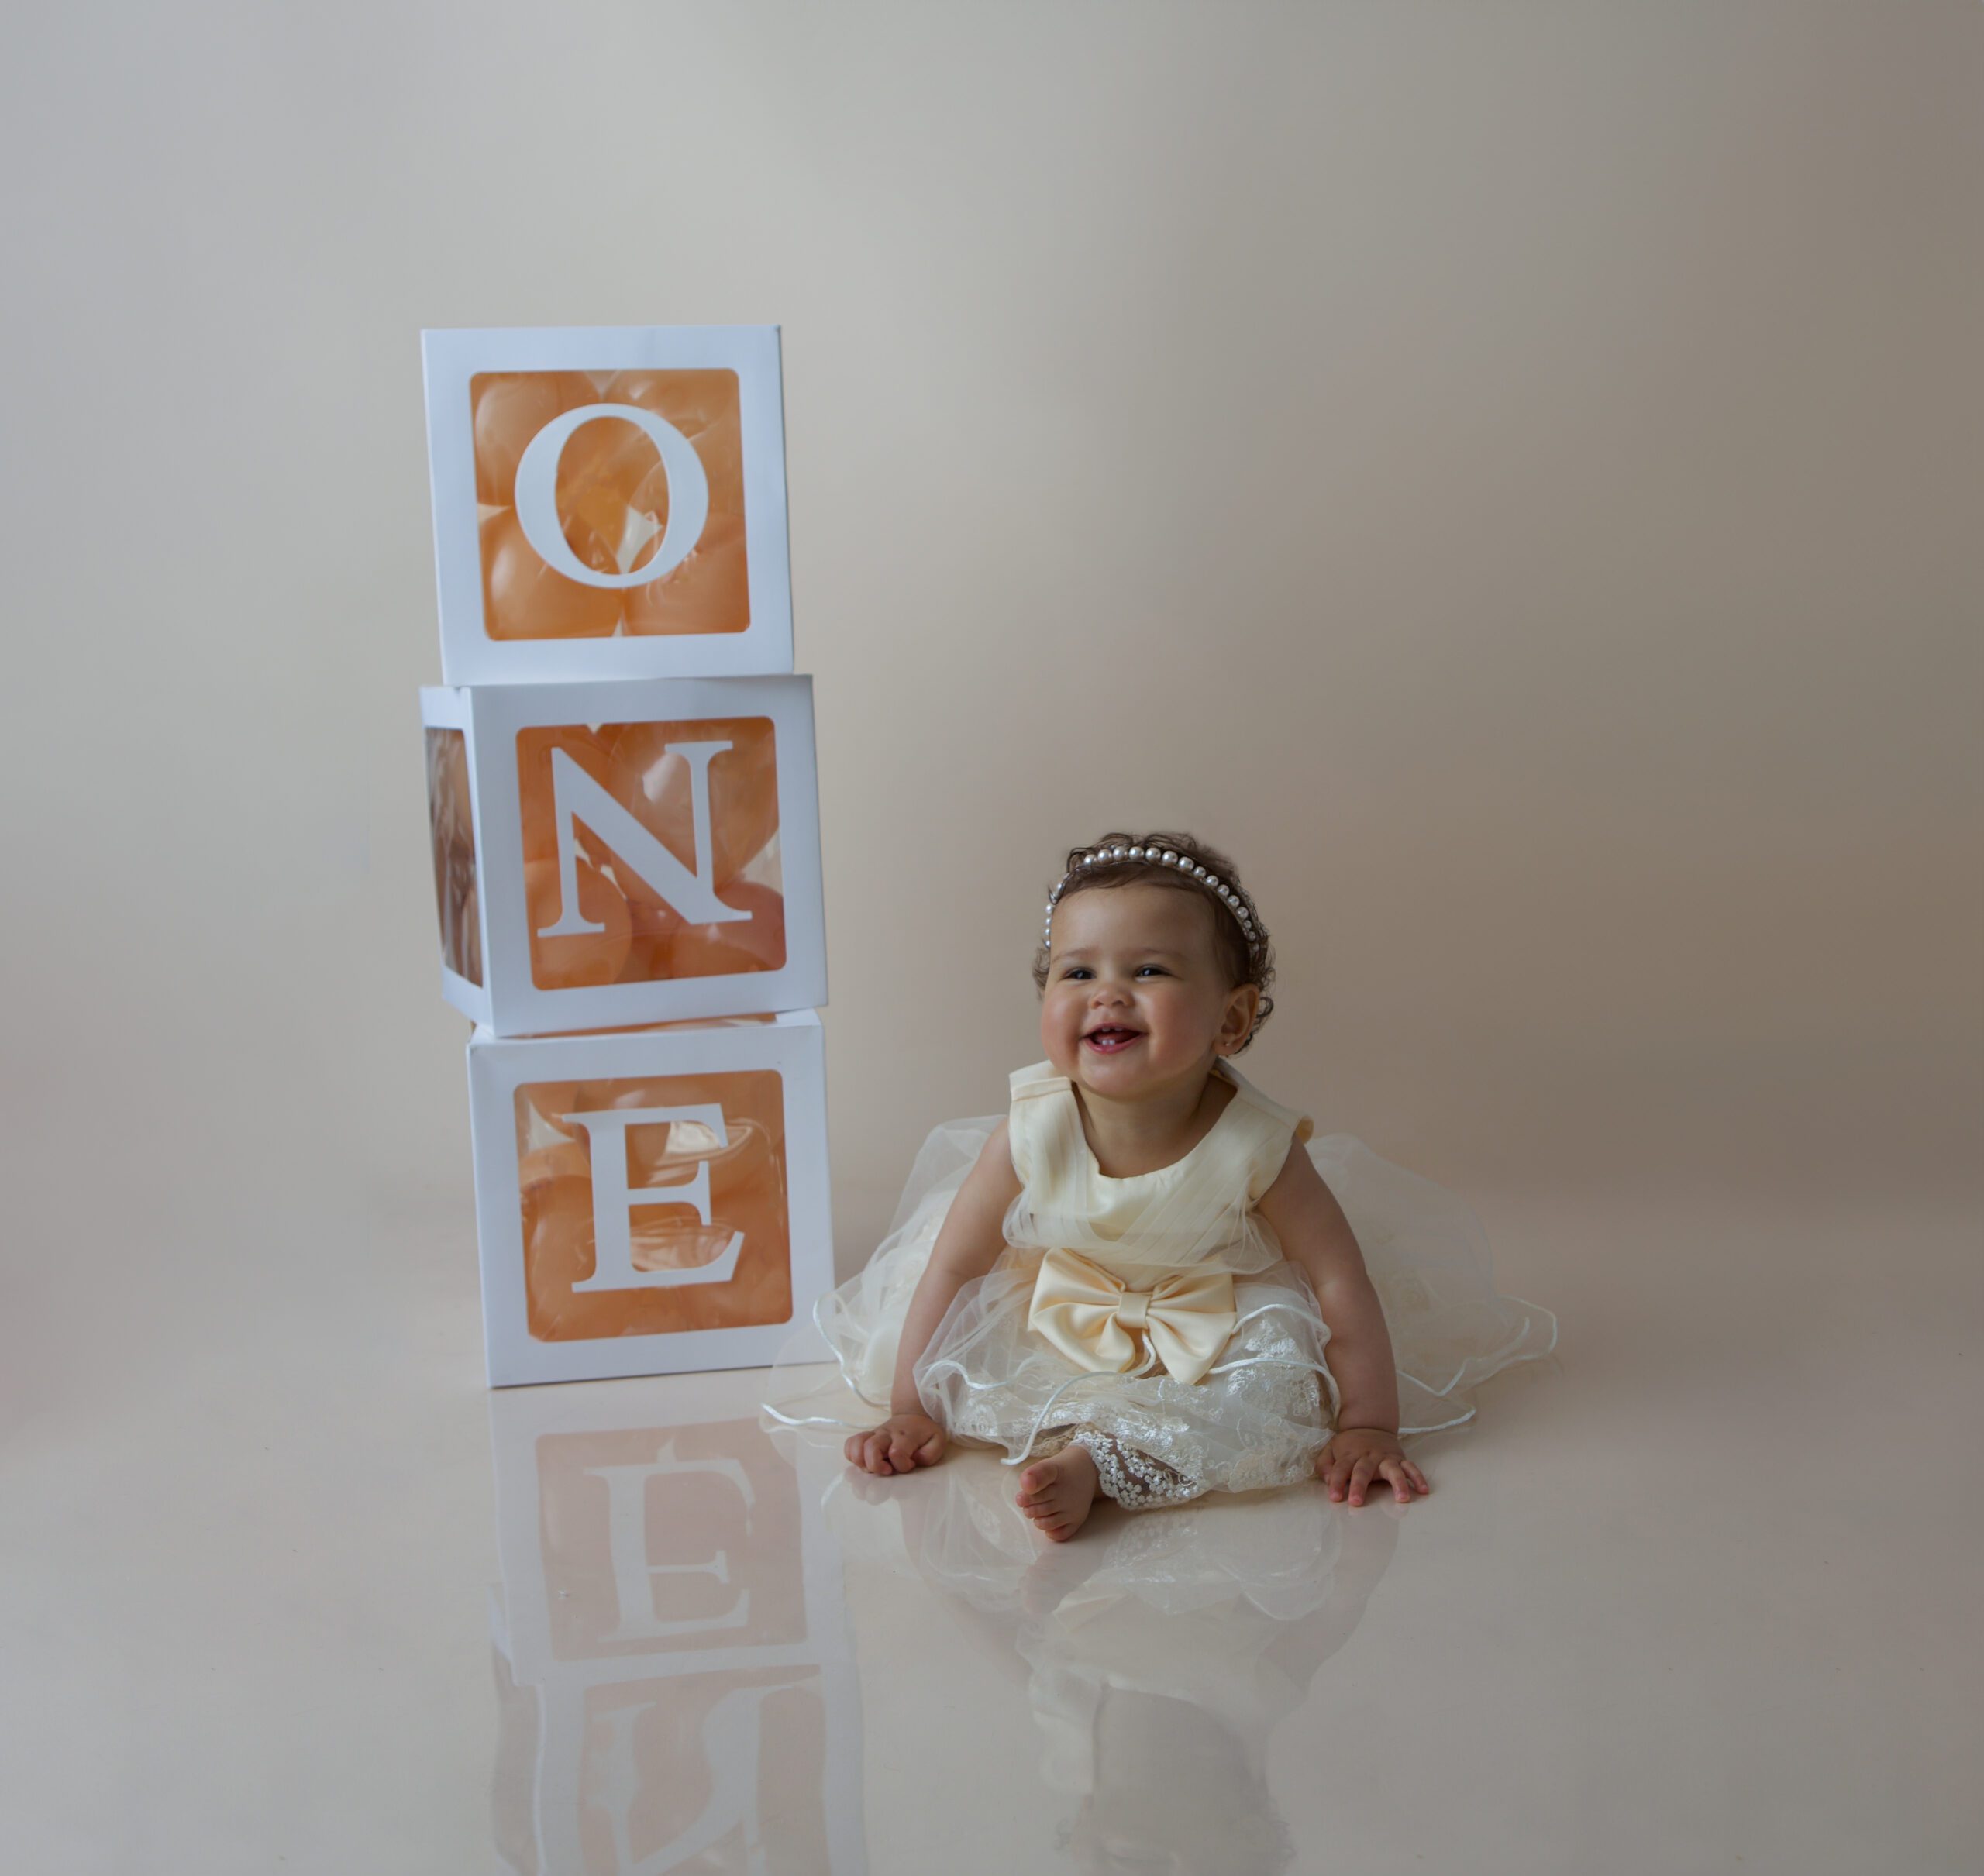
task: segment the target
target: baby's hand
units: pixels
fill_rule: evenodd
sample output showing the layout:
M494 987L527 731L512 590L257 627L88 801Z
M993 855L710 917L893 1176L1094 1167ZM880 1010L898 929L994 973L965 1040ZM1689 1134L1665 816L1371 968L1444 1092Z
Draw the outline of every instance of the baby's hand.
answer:
M1404 1455L1397 1436L1380 1429L1353 1428L1338 1430L1315 1461L1315 1476L1326 1481L1331 1500L1342 1499L1347 1489L1352 1506L1363 1504L1366 1485L1376 1476L1391 1482L1399 1503L1410 1503L1414 1486L1422 1494L1431 1492L1424 1473Z
M942 1458L948 1444L945 1431L933 1420L921 1413L894 1414L877 1429L850 1437L843 1448L848 1461L866 1472L877 1475L905 1473L918 1466L935 1465Z

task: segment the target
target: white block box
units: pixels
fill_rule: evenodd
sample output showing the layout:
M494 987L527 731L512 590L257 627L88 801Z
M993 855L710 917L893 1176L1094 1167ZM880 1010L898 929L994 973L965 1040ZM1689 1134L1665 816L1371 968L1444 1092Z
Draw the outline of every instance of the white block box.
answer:
M446 997L498 1036L539 1034L822 1007L828 994L811 677L797 676L422 690Z
M591 1035L505 1039L479 1027L468 1042L467 1060L488 1379L493 1385L766 1365L833 1279L822 1031L816 1013L805 1011Z
M443 675L450 685L785 672L793 668L779 332L767 326L441 330L422 333Z

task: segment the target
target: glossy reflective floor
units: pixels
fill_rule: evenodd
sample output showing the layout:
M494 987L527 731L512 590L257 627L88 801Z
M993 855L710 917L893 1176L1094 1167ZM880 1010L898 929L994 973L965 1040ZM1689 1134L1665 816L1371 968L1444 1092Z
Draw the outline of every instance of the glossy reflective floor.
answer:
M374 1223L343 1244L343 1274L394 1286L398 1313L384 1327L315 1255L260 1265L194 1299L159 1284L145 1323L52 1351L9 1331L10 1372L28 1389L5 1459L3 1796L10 1868L36 1871L701 1872L1272 1871L1964 1873L1979 1867L1977 1344L1981 1237L1974 1206L1581 1199L1483 1205L1502 1286L1558 1310L1558 1353L1489 1384L1474 1425L1416 1443L1431 1499L1351 1510L1303 1491L1096 1520L1068 1547L1037 1540L1010 1503L1012 1475L979 1452L904 1480L863 1480L826 1449L760 1428L757 1372L484 1392L470 1255L457 1219ZM88 1293L81 1272L45 1280L74 1304Z

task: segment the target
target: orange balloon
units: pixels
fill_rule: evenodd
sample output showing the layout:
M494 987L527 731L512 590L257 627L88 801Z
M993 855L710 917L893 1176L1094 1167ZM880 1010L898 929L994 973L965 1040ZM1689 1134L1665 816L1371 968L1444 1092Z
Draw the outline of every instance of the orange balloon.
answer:
M459 729L429 727L425 732L431 826L436 846L473 846L473 824L465 733Z
M736 1231L746 1237L735 1273L727 1283L574 1293L574 1285L593 1275L597 1259L589 1183L561 1178L540 1184L523 1207L527 1319L531 1335L539 1340L565 1341L786 1322L792 1313L790 1228L783 1192L764 1182L713 1213L710 1227L689 1214L635 1211L629 1217L632 1258L636 1268L684 1268L712 1261Z
M625 963L632 940L632 921L626 900L608 878L581 861L575 867L580 910L587 920L604 928L598 931L544 937L542 928L557 922L560 911L560 869L555 859L527 862L525 868L525 887L533 983L540 989L563 989L613 983Z
M560 460L554 504L567 542L580 560L601 572L625 573L646 565L659 549L668 513L666 482L659 452L646 433L627 419L604 417L587 421L570 436Z
M474 883L471 851L468 883L456 910L455 930L458 935L456 954L460 962L450 962L457 974L479 987L483 983L478 896Z
M708 512L704 530L687 557L666 576L627 591L624 629L631 635L740 632L750 623L738 379L728 370L641 371L617 373L601 394L601 401L631 404L660 415L687 438L704 467L708 488ZM632 484L628 505L665 525L668 512L666 480L657 454L643 437L647 459L629 453L620 473L627 477L637 460L646 463L645 475ZM626 564L630 570L652 556L649 549Z
M663 1106L718 1106L725 1114L727 1128L752 1127L765 1135L775 1149L782 1147L784 1140L783 1079L775 1069L740 1069L632 1079L616 1079L582 1083L580 1103L584 1110L629 1109ZM686 1029L773 1020L762 1017L722 1019L692 1019L648 1027L660 1029Z
M743 1190L754 1179L763 1179L774 1170L768 1133L760 1123L747 1117L727 1114L724 1122L728 1144L719 1145L701 1130L673 1125L635 1127L628 1134L630 1176L639 1186L656 1187L694 1178L700 1162L708 1162L712 1196L726 1196Z
M599 394L599 401L634 404L663 418L691 440L711 476L713 505L719 493L728 494L729 477L741 478L739 380L735 372L727 369L631 369L612 375Z
M584 1334L589 1297L573 1294L573 1286L591 1274L594 1258L590 1179L562 1179L542 1182L522 1196L528 1321L532 1334L540 1339L567 1339Z
M606 756L627 779L636 814L687 865L696 859L690 766L685 756L669 753L669 744L726 741L733 745L711 758L708 772L713 849L709 876L720 893L761 852L779 828L774 725L766 717L684 721L604 725L598 740ZM633 891L622 871L615 870L626 890Z
M589 376L574 371L477 373L471 380L472 421L478 501L484 505L508 507L514 501L514 483L518 462L532 439L552 419L570 409L601 400Z
M620 983L642 983L666 981L672 976L672 942L668 938L636 936L630 945L628 957L615 981Z
M621 621L622 596L617 590L585 586L548 567L529 544L513 511L505 509L487 517L481 524L480 540L484 573L485 633L492 639L506 641L612 635Z
M629 635L735 633L746 630L750 621L745 525L742 518L711 514L695 547L678 566L661 577L627 590L623 628Z
M727 904L752 913L749 921L684 926L674 941L671 961L677 979L781 969L787 959L783 897L777 890L752 882L737 880L723 890L721 896Z
M520 1155L531 1151L532 1122L538 1122L570 1141L580 1138L582 1131L563 1117L586 1109L582 1092L585 1084L569 1081L526 1083L518 1089L518 1143Z
M563 1179L591 1180L590 1162L586 1148L574 1140L537 1149L524 1155L519 1163L519 1187L528 1203L532 1194L554 1182Z
M628 966L622 972L621 982L664 980L672 974L670 959L674 937L685 923L682 915L639 876L629 864L609 852L611 875L628 901L635 936Z
M615 879L628 898L636 941L653 946L664 953L684 923L682 915L661 898L629 868L622 864L614 869Z

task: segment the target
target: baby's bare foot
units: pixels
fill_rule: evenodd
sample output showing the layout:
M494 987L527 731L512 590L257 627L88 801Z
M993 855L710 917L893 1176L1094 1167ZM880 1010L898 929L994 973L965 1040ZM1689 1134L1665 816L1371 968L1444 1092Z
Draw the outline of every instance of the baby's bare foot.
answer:
M1017 1502L1021 1511L1052 1540L1063 1542L1076 1534L1090 1515L1098 1487L1097 1472L1092 1457L1084 1446L1072 1444L1052 1457L1029 1465L1021 1475Z

